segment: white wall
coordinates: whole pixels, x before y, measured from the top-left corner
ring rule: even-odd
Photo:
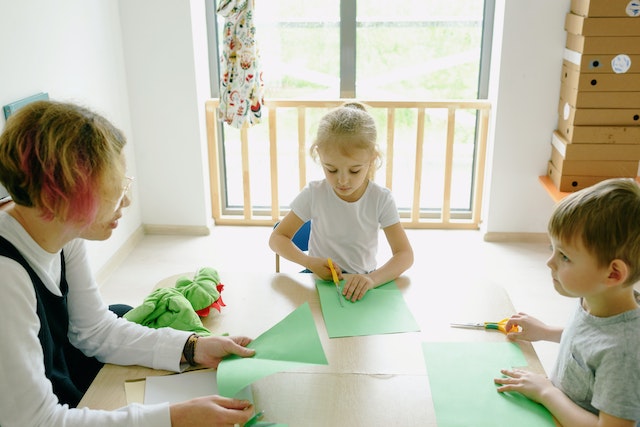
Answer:
[[[496,0],[496,31],[492,53],[490,96],[493,106],[489,148],[491,153],[488,163],[487,196],[482,216],[484,220],[482,228],[487,234],[498,233],[544,233],[554,203],[539,184],[537,177],[545,174],[547,162],[551,153],[550,143],[552,132],[556,127],[563,48],[565,43],[564,18],[569,8],[570,0],[541,0],[533,2],[525,0]]]
[[[0,106],[43,90],[53,98],[79,102],[101,112],[124,130],[130,140],[127,149],[130,173],[136,176],[133,202],[111,240],[90,245],[93,268],[100,268],[142,224],[207,229],[211,224],[203,105],[210,92],[206,54],[207,48],[203,0],[60,0],[55,2],[0,0]],[[544,174],[550,151],[550,136],[555,127],[562,51],[565,40],[563,21],[570,0],[497,0],[496,32],[493,56],[491,98],[494,102],[492,121],[489,163],[483,230],[488,233],[544,232],[552,203],[537,181],[537,176]]]
[[[128,88],[139,179],[139,195],[142,208],[142,223],[153,226],[178,226],[182,229],[207,229],[212,223],[209,183],[204,106],[205,100],[211,96],[207,50],[206,25],[203,0],[125,0],[120,3]]]
[[[116,124],[130,139],[131,127],[125,73],[118,3],[110,0],[95,1],[67,0],[54,2],[31,0],[0,0],[0,106],[40,92],[48,92],[51,99],[75,102],[100,112]],[[89,249],[93,267],[98,270],[106,263],[140,225],[141,221],[139,205],[134,202],[120,223],[112,238],[108,242],[91,243]],[[125,147],[131,174],[136,174],[132,143]],[[0,113],[0,131],[4,126],[4,115]]]

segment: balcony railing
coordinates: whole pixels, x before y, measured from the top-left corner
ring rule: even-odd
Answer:
[[[474,229],[479,228],[483,191],[490,104],[487,100],[425,101],[378,101],[360,100],[377,120],[380,144],[384,151],[384,185],[394,192],[403,225],[407,228]],[[291,180],[297,180],[297,191],[303,188],[309,181],[307,163],[312,161],[308,153],[309,115],[313,112],[318,118],[320,113],[341,105],[347,100],[268,100],[264,112],[264,122],[250,129],[246,127],[236,132],[238,141],[229,141],[232,130],[225,132],[228,144],[239,144],[240,183],[235,186],[242,194],[241,202],[232,204],[227,191],[231,186],[226,172],[228,168],[220,124],[217,118],[218,98],[206,101],[206,114],[213,218],[216,224],[235,225],[273,225],[287,213],[289,198],[283,202],[279,197],[285,184],[291,185]],[[259,178],[261,190],[252,190],[252,171],[250,156],[259,157],[261,166],[268,164],[269,168],[264,179]],[[278,152],[286,149],[296,151],[296,160],[289,159],[284,167],[287,176],[279,169],[282,157]],[[461,144],[465,145],[463,167],[455,159],[454,153]],[[278,140],[284,132],[292,133],[291,126],[296,128],[294,139]],[[394,187],[400,173],[409,174],[398,188]],[[253,128],[262,127],[263,138],[254,138]],[[462,200],[459,196],[452,207],[453,193],[463,193]],[[440,131],[431,131],[429,125],[438,122]],[[278,120],[279,115],[286,115],[296,120]],[[397,199],[399,191],[405,195],[402,200]],[[404,130],[399,139],[401,126]]]

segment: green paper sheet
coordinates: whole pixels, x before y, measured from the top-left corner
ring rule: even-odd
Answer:
[[[304,303],[277,324],[252,341],[247,347],[255,349],[256,353],[253,357],[247,358],[232,356],[224,359],[219,365],[217,376],[219,393],[223,396],[231,397],[253,382],[274,373],[284,371],[305,364],[328,364],[308,302]]]
[[[369,290],[361,300],[354,302],[342,298],[342,307],[339,302],[334,283],[329,281],[316,280],[316,287],[319,294],[324,321],[330,338],[420,331],[420,328],[406,304],[402,295],[394,281]],[[340,281],[342,287],[345,281]]]
[[[552,416],[545,407],[517,393],[497,393],[493,379],[501,376],[500,369],[526,366],[526,361],[519,346],[515,343],[507,342],[448,342],[444,343],[423,343],[422,345],[438,427],[534,427],[555,426]]]

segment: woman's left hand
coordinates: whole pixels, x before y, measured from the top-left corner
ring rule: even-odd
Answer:
[[[229,337],[223,336],[210,336],[199,338],[196,344],[194,358],[195,362],[202,366],[212,368],[217,368],[221,360],[228,355],[234,354],[243,357],[252,357],[256,351],[245,347],[251,342],[251,338],[240,336]]]

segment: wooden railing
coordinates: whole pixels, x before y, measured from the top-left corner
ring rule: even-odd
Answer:
[[[413,185],[409,206],[398,206],[403,224],[406,228],[471,229],[479,228],[483,192],[490,103],[485,100],[459,101],[374,101],[360,100],[372,113],[377,110],[378,116],[385,117],[384,123],[378,123],[379,129],[386,129],[385,152],[384,172],[385,186],[393,190],[394,178],[394,157],[399,146],[396,140],[396,116],[398,111],[410,110],[416,114],[415,127],[415,145],[410,148],[414,152],[413,163]],[[288,122],[287,126],[297,126],[297,171],[292,171],[291,179],[297,176],[299,189],[307,184],[307,162],[311,161],[308,154],[307,133],[307,114],[314,109],[329,109],[342,105],[346,100],[268,100],[265,107],[265,122],[258,125],[268,127],[268,158],[269,170],[270,206],[256,206],[252,203],[251,174],[249,156],[252,146],[249,140],[250,131],[245,127],[239,131],[243,201],[241,206],[232,207],[226,206],[223,155],[221,140],[220,123],[217,118],[218,99],[211,99],[206,102],[206,113],[212,206],[213,216],[216,224],[235,225],[274,225],[289,209],[279,200],[280,187],[278,168],[278,125],[278,112],[296,110],[297,124]],[[427,112],[439,112],[446,124],[442,145],[444,149],[441,204],[434,209],[421,206],[421,195],[424,170],[425,142],[425,124],[428,117]],[[463,112],[472,118],[472,164],[469,175],[470,180],[468,209],[452,209],[452,181],[454,161],[454,147],[456,139],[456,112]]]

